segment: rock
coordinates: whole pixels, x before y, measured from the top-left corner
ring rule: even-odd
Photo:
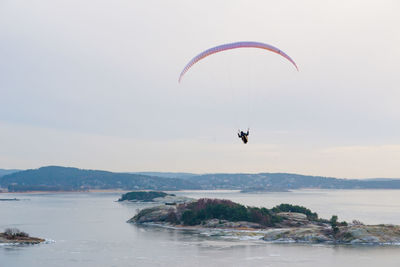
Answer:
[[[185,203],[190,202],[194,200],[194,199],[182,196],[174,196],[168,195],[164,197],[154,198],[153,201],[154,202],[167,204],[167,205]]]
[[[328,242],[344,244],[396,244],[400,243],[400,226],[370,225],[361,225],[356,226],[340,227],[339,233],[334,237],[330,228],[318,226],[302,228],[294,227],[295,228],[275,229],[267,232],[263,238],[265,241],[289,242],[287,241],[296,242],[317,243],[324,242]]]
[[[45,242],[45,240],[40,238],[32,237],[26,236],[28,237],[20,237],[10,238],[6,235],[4,233],[0,233],[0,244],[4,243],[9,244],[38,244],[44,242]]]
[[[389,244],[400,243],[400,226],[388,225],[355,225],[347,227],[342,227],[338,235],[338,241],[343,243],[360,244],[368,243],[369,244]]]
[[[160,222],[165,221],[170,213],[176,211],[176,207],[174,206],[167,206],[163,205],[165,206],[158,206],[150,208],[145,209],[141,211],[127,222],[132,223],[136,223],[155,222]]]
[[[309,228],[294,228],[278,229],[274,229],[269,231],[264,235],[263,240],[269,241],[284,242],[297,242],[314,243],[329,242],[333,242],[333,238],[325,234],[324,228],[320,227],[311,227]]]
[[[295,221],[308,221],[307,217],[306,215],[302,213],[290,212],[281,212],[276,214],[278,215],[278,216]]]
[[[257,229],[264,228],[264,227],[257,223],[247,222],[249,221],[242,221],[234,222],[224,221],[226,222],[222,222],[218,227],[225,228],[246,229]]]
[[[210,228],[215,228],[220,226],[222,222],[227,222],[224,220],[222,221],[218,219],[212,219],[205,221],[205,223],[201,226],[205,227]]]
[[[284,220],[278,224],[277,225],[284,228],[287,227],[303,227],[308,225],[311,224],[306,215],[302,213],[288,212],[281,212],[276,214],[284,219]]]

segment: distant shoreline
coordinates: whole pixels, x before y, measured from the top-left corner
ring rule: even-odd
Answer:
[[[117,192],[123,189],[137,190],[144,189],[168,191],[191,190],[213,190],[217,189],[234,190],[243,190],[248,193],[255,191],[283,192],[289,190],[293,190],[310,188],[317,189],[400,189],[400,179],[390,178],[351,179],[284,173],[215,173],[198,175],[187,173],[162,173],[164,172],[142,174],[138,173],[121,173],[97,170],[78,169],[73,167],[48,166],[39,168],[15,172],[0,177],[0,185],[3,191],[14,192],[38,193],[75,192]]]
[[[0,195],[3,194],[49,194],[47,193],[56,194],[75,193],[99,193],[103,192],[108,193],[125,193],[131,191],[129,190],[107,189],[94,189],[92,190],[83,190],[63,191],[26,191],[8,192],[0,191]]]
[[[202,189],[192,190],[162,190],[168,192],[200,192],[204,193],[211,192],[235,192],[243,194],[262,194],[267,193],[265,194],[272,193],[288,193],[296,191],[317,191],[321,190],[326,191],[366,191],[370,190],[385,191],[390,190],[395,191],[399,191],[400,189],[396,188],[354,188],[356,189],[351,188],[347,189],[337,188],[328,189],[324,188],[301,188],[297,189],[293,189],[285,191],[248,191],[225,189],[216,189],[212,190],[208,189],[200,190]],[[138,190],[134,189],[130,190],[114,189],[91,189],[89,190],[82,190],[60,191],[20,191],[12,192],[0,191],[0,195],[5,194],[54,194],[77,193],[126,193],[132,191],[151,191],[154,189],[140,189]]]

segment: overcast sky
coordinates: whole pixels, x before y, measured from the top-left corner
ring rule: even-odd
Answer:
[[[240,1],[228,0],[178,1],[64,0],[0,0],[0,168],[35,168],[47,165],[58,165],[117,171],[182,171],[202,173],[217,172],[285,172],[342,177],[400,177],[400,33],[400,2],[395,0],[275,1]],[[299,66],[299,72],[285,59],[273,53],[256,49],[238,49],[214,55],[201,61],[188,72],[180,84],[177,80],[182,69],[192,57],[212,46],[236,41],[258,41],[276,46],[293,58]],[[244,146],[236,135],[237,129],[250,127],[250,141]]]

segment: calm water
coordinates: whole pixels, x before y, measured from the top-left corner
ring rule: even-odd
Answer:
[[[126,223],[138,210],[149,204],[118,203],[114,201],[121,195],[114,193],[72,193],[68,194],[1,194],[0,198],[19,198],[23,201],[0,202],[0,231],[8,227],[16,227],[35,236],[48,238],[49,243],[31,246],[0,246],[0,267],[27,266],[55,267],[61,266],[247,266],[400,266],[400,246],[373,247],[369,246],[352,247],[348,246],[285,244],[276,244],[253,240],[238,240],[207,236],[200,233],[150,227],[141,227]],[[271,207],[281,203],[289,203],[303,205],[314,210],[322,217],[328,218],[333,214],[337,214],[341,220],[351,221],[354,217],[366,223],[387,223],[400,224],[400,191],[358,190],[303,190],[288,193],[246,194],[223,191],[195,191],[177,192],[177,194],[196,198],[203,197],[212,197],[229,199],[246,205]]]

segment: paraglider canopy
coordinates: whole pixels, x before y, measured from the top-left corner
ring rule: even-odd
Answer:
[[[244,41],[242,42],[237,42],[225,44],[213,47],[202,52],[195,57],[189,61],[182,71],[179,77],[178,82],[180,82],[187,71],[195,64],[199,61],[213,54],[228,50],[239,48],[257,48],[267,50],[278,54],[282,56],[292,63],[298,71],[296,63],[285,53],[279,49],[271,45],[259,42]]]

